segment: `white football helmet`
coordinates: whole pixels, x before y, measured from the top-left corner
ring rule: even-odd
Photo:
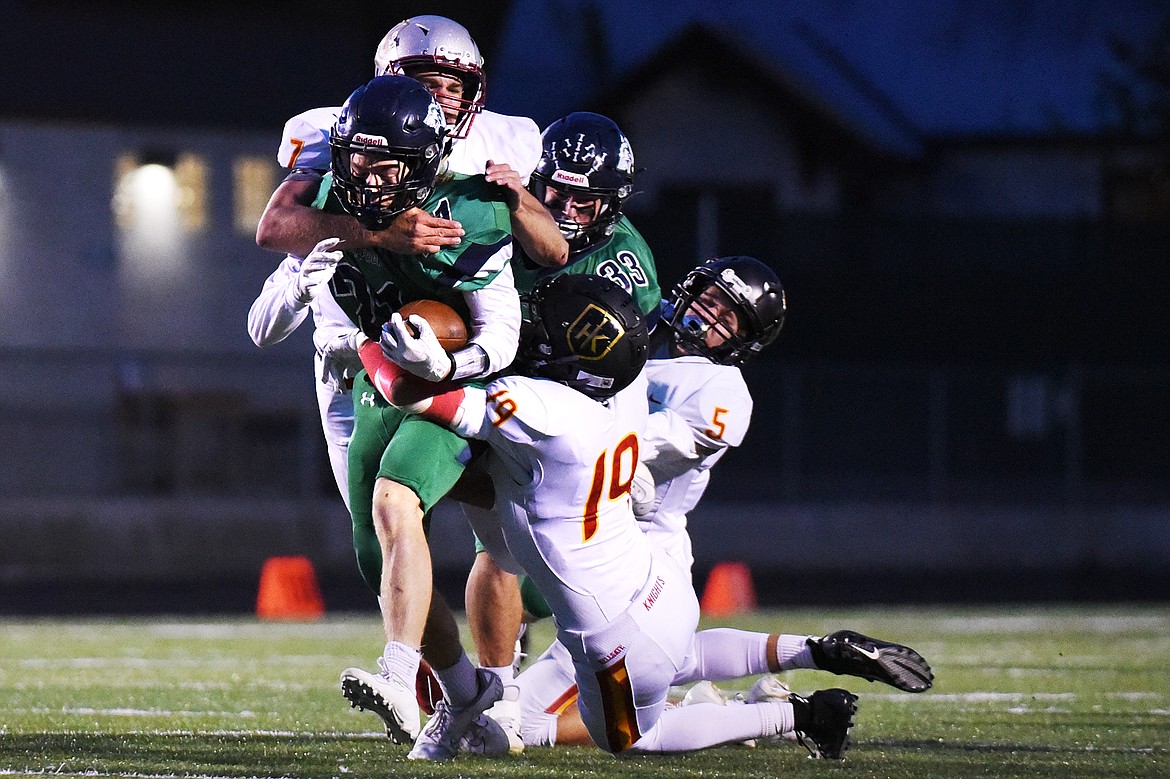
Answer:
[[[464,84],[463,99],[454,102],[458,117],[451,127],[447,137],[454,139],[466,137],[475,115],[482,110],[486,99],[486,82],[483,72],[483,59],[475,42],[466,28],[450,19],[435,15],[422,15],[408,18],[391,28],[379,44],[375,56],[375,75],[402,75],[411,76],[425,70],[438,70],[458,77]],[[451,102],[447,97],[440,102]]]

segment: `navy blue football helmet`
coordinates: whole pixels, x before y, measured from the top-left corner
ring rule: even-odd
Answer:
[[[728,365],[741,365],[775,340],[782,327],[786,311],[785,293],[775,272],[757,259],[745,255],[710,259],[693,268],[674,289],[662,312],[662,320],[672,332],[674,340],[685,352],[701,354],[716,363]],[[738,323],[738,332],[733,333],[714,320],[714,316],[702,316],[695,313],[706,309],[700,297],[710,287],[715,287],[727,295],[734,304]],[[716,328],[724,337],[725,341],[714,349],[706,344],[706,335],[711,328]]]
[[[332,187],[343,208],[369,230],[383,230],[401,213],[424,202],[431,193],[445,152],[446,124],[441,108],[423,84],[405,76],[379,76],[355,90],[345,102],[330,135]],[[396,173],[397,181],[389,181],[375,172],[388,167]]]
[[[633,299],[624,289],[603,277],[585,274],[563,273],[541,281],[526,299],[530,316],[520,340],[516,364],[521,373],[550,379],[568,385],[594,399],[605,399],[627,387],[640,373],[648,356],[649,338],[646,322]]]
[[[575,112],[549,125],[542,134],[542,155],[530,179],[530,189],[540,202],[546,202],[546,191],[551,188],[562,195],[602,199],[597,212],[589,222],[581,224],[553,211],[553,215],[572,252],[581,252],[605,240],[612,232],[621,215],[622,204],[632,194],[634,171],[634,157],[629,141],[613,121],[602,115],[586,112]]]

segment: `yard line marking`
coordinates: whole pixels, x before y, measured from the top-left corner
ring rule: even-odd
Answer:
[[[299,738],[322,741],[343,739],[348,740],[356,739],[378,741],[386,741],[385,730],[369,731],[300,731],[261,729],[173,729],[137,729],[117,732],[119,736],[162,736],[235,738],[260,736],[264,737]],[[39,735],[77,735],[79,731],[43,731]]]
[[[272,690],[282,692],[295,692],[318,691],[326,687],[332,687],[335,683],[330,679],[315,683],[299,683],[262,679],[253,679],[248,681],[232,682],[215,682],[170,681],[161,683],[156,680],[120,680],[115,684],[94,684],[93,687],[107,687],[121,690],[132,689],[157,690],[164,688],[200,691],[237,691],[253,689]],[[23,691],[45,689],[48,685],[41,681],[15,682],[13,689]],[[73,689],[86,689],[69,680],[61,682]]]
[[[83,771],[62,771],[63,766],[51,768],[43,768],[39,771],[19,771],[14,768],[0,768],[0,777],[56,777],[60,775],[79,774],[85,777],[120,777],[124,779],[295,779],[290,777],[261,777],[257,775],[250,777],[229,777],[225,775],[210,773],[140,773],[136,771],[98,771],[93,768],[87,768]]]
[[[186,667],[255,667],[263,665],[311,665],[320,664],[332,667],[339,661],[335,655],[266,655],[242,660],[234,657],[198,658],[189,657],[179,658],[101,657],[50,658],[46,657],[24,658],[19,661],[20,667],[37,668],[51,667],[56,668],[106,668],[115,667],[150,668],[171,666]]]
[[[253,718],[257,716],[256,712],[246,710],[237,712],[223,711],[179,711],[155,709],[108,708],[72,707],[53,708],[43,707],[34,707],[30,708],[7,708],[1,710],[9,712],[28,714],[59,714],[85,716],[91,716],[98,715],[102,716],[179,717],[230,717]]]
[[[1012,692],[972,691],[964,693],[929,693],[921,695],[909,696],[903,693],[880,693],[864,694],[863,699],[912,704],[936,702],[945,703],[954,703],[1017,702],[1030,700],[1043,701],[1074,701],[1080,697],[1098,697],[1131,701],[1148,700],[1164,700],[1170,696],[1153,692],[1119,691],[1099,693],[1049,692]]]

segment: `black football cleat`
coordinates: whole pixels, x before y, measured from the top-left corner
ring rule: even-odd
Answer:
[[[850,743],[850,731],[853,725],[853,717],[857,710],[857,696],[843,689],[833,688],[812,693],[808,698],[793,694],[789,698],[794,708],[794,713],[797,724],[794,733],[798,741],[809,750],[811,757],[818,758],[841,760]]]
[[[840,675],[851,675],[871,681],[879,681],[904,691],[916,693],[929,689],[933,683],[933,674],[929,665],[922,656],[909,647],[872,638],[851,630],[843,630],[818,638],[809,638],[807,643],[818,668]]]

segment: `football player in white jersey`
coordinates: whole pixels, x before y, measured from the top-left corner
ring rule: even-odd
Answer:
[[[349,506],[347,453],[354,422],[350,382],[360,367],[354,344],[358,331],[333,300],[327,286],[342,253],[337,248],[384,247],[401,254],[433,253],[460,243],[463,231],[459,223],[413,208],[397,217],[386,230],[369,230],[350,215],[327,213],[311,206],[330,161],[329,134],[341,107],[313,109],[288,120],[277,158],[291,172],[273,195],[257,230],[257,243],[289,254],[267,281],[248,314],[248,330],[259,347],[282,341],[312,313],[314,324],[316,390],[330,461],[340,491]],[[440,103],[449,127],[445,170],[455,173],[479,174],[506,191],[514,238],[535,261],[557,267],[566,261],[569,249],[554,220],[524,186],[542,151],[539,130],[530,119],[506,116],[483,110],[486,86],[479,49],[464,27],[442,16],[416,16],[399,23],[386,34],[375,56],[375,74],[407,74],[423,82]],[[358,669],[346,669],[358,678],[344,689],[351,702],[378,712],[390,731],[394,717],[371,686],[379,679]],[[496,667],[511,663],[513,643],[509,640],[498,648],[480,649],[480,663]],[[435,599],[443,623],[455,624],[440,597]],[[368,690],[355,701],[351,691]],[[440,642],[428,631],[428,645]]]
[[[532,296],[533,324],[518,349],[519,374],[496,379],[483,388],[425,385],[386,358],[383,344],[368,342],[360,347],[361,358],[380,392],[393,404],[468,437],[486,441],[496,455],[490,462],[502,539],[485,532],[480,536],[501,565],[525,571],[537,584],[554,612],[560,643],[571,657],[583,720],[593,741],[607,752],[681,752],[750,739],[796,733],[816,756],[840,759],[847,748],[857,697],[841,688],[730,707],[702,702],[686,707],[666,707],[668,688],[713,673],[734,677],[760,672],[767,659],[732,642],[710,641],[695,633],[700,611],[688,571],[649,542],[632,512],[630,494],[639,452],[638,421],[613,412],[603,401],[641,376],[648,349],[646,324],[629,294],[605,279],[587,275],[560,275],[540,285]]]
[[[641,437],[640,458],[645,467],[634,484],[639,524],[653,547],[666,553],[689,575],[693,560],[686,520],[706,489],[712,468],[731,446],[742,444],[752,412],[752,399],[738,366],[773,342],[784,323],[785,295],[775,272],[754,258],[738,256],[710,259],[690,271],[663,307],[662,325],[656,329],[646,370],[650,413]],[[740,647],[767,659],[758,672],[814,668],[881,681],[908,692],[922,692],[931,686],[933,677],[927,664],[913,649],[844,630],[823,637],[718,630],[702,632],[703,639]],[[585,736],[573,705],[576,692],[571,660],[565,648],[556,643],[517,677],[521,707],[521,735],[526,746],[581,742]],[[753,690],[779,689],[766,683]]]

